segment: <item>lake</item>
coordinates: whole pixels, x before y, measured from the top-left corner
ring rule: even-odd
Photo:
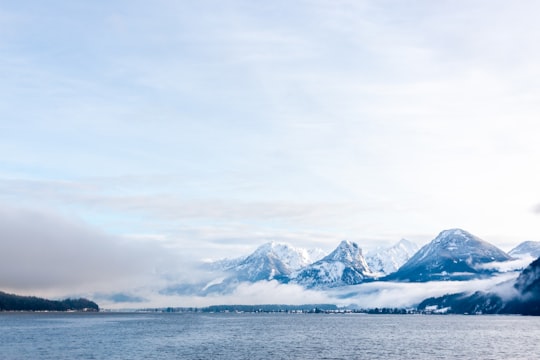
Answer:
[[[245,313],[241,314],[163,313],[0,313],[0,359],[14,359],[251,359],[483,359],[537,359],[540,352],[540,317],[507,316],[407,315]]]

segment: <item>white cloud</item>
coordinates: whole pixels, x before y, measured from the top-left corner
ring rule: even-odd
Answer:
[[[202,296],[192,295],[188,296],[163,294],[150,289],[140,289],[131,294],[138,301],[134,302],[113,302],[104,297],[100,305],[104,308],[134,308],[157,307],[203,307],[213,305],[243,305],[266,304],[288,304],[292,305],[313,304],[330,304],[335,303],[335,299],[329,296],[325,292],[319,291],[306,290],[300,286],[292,284],[281,284],[274,280],[272,281],[262,281],[255,283],[241,283],[231,294],[223,295],[215,295]]]
[[[535,260],[536,258],[529,256],[524,256],[519,258],[504,262],[492,262],[478,265],[478,269],[484,269],[493,270],[501,272],[507,272],[511,271],[522,270]]]

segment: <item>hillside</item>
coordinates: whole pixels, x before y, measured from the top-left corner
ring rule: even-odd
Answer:
[[[502,284],[489,292],[462,293],[445,295],[440,297],[424,299],[418,306],[419,310],[430,311],[442,313],[471,314],[507,314],[540,315],[540,257],[524,269],[520,274],[513,284]]]
[[[67,299],[59,301],[30,296],[23,296],[5,293],[0,291],[0,311],[90,311],[95,312],[99,311],[99,306],[95,303],[89,300],[83,298],[75,299]]]

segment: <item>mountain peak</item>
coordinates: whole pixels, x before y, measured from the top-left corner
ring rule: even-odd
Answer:
[[[520,258],[521,257],[529,257],[536,258],[540,257],[540,241],[525,241],[514,248],[510,250],[509,255]]]
[[[370,270],[362,254],[362,249],[354,242],[343,240],[334,251],[327,256],[296,273],[291,277],[294,281],[309,288],[318,287],[332,287],[358,284],[368,279],[373,279],[374,275]]]
[[[439,234],[430,244],[433,248],[434,251],[441,252],[439,251],[448,252],[457,252],[458,254],[465,255],[469,252],[475,249],[483,247],[493,250],[495,247],[491,244],[468,232],[462,229],[455,228],[453,229],[445,230],[439,233]],[[497,249],[497,251],[502,252],[501,250]]]
[[[364,260],[361,248],[354,242],[347,240],[343,240],[334,251],[324,258],[323,260],[332,261],[341,261],[350,264],[360,262]]]
[[[434,240],[435,243],[444,243],[450,242],[454,243],[459,242],[467,242],[472,239],[482,241],[470,233],[462,229],[456,228],[452,228],[454,229],[443,230]]]
[[[308,250],[294,247],[286,243],[274,241],[270,241],[261,245],[253,252],[249,255],[234,259],[221,260],[209,265],[210,269],[224,271],[227,275],[224,279],[216,280],[217,286],[212,285],[212,289],[220,291],[227,288],[228,284],[232,284],[242,281],[254,282],[262,280],[270,280],[274,279],[282,281],[287,281],[288,277],[291,273],[307,266],[318,260],[324,256],[321,249]]]
[[[260,246],[250,255],[241,262],[239,267],[242,269],[249,269],[255,274],[254,278],[261,278],[261,269],[268,268],[262,272],[267,279],[271,279],[277,275],[287,275],[291,272],[306,266],[319,259],[313,259],[314,252],[310,252],[306,249],[296,248],[286,243],[271,241]]]
[[[445,280],[463,280],[477,277],[483,274],[478,265],[496,261],[505,261],[510,259],[510,256],[493,245],[477,237],[462,229],[451,229],[442,231],[433,241],[423,247],[400,268],[396,273],[392,274],[390,278],[403,279],[414,281]]]
[[[473,236],[470,233],[460,228],[450,228],[452,229],[447,229],[440,232],[439,236],[444,235],[464,235]]]

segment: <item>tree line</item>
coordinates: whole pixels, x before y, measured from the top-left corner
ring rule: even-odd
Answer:
[[[5,293],[0,291],[0,311],[99,311],[99,306],[94,302],[83,298],[59,300],[52,300],[31,296],[23,296]]]

